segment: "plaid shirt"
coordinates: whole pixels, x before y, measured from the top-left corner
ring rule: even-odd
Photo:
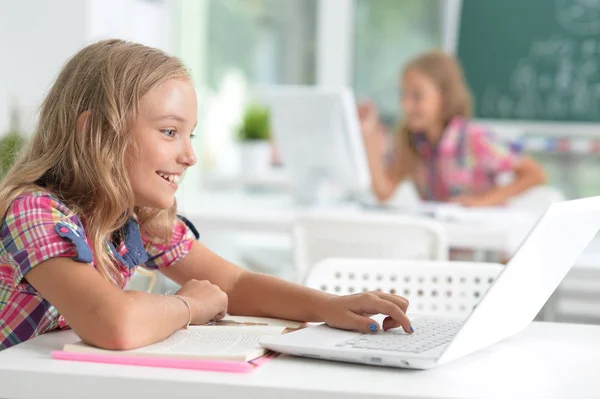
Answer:
[[[437,145],[433,146],[429,144],[424,134],[414,134],[414,141],[417,152],[421,159],[414,176],[415,184],[422,199],[432,201],[446,201],[456,196],[464,194],[479,194],[491,190],[496,184],[496,178],[500,173],[512,171],[520,160],[520,150],[509,143],[501,141],[490,132],[481,126],[471,123],[460,117],[456,117],[451,120]]]
[[[37,265],[49,259],[59,257],[70,257],[79,262],[89,263],[94,267],[93,255],[80,219],[75,215],[57,198],[43,191],[38,191],[17,198],[11,205],[7,212],[0,231],[0,350],[7,348],[52,330],[69,328],[68,324],[55,308],[38,293],[25,279],[26,274]],[[140,234],[139,226],[132,218],[121,231],[120,238],[115,244],[107,240],[107,251],[112,252],[123,280],[123,288],[133,275],[138,264],[152,270],[170,266],[187,255],[195,238],[192,226],[188,227],[187,219],[179,220],[175,225],[173,237],[169,245],[154,244]]]

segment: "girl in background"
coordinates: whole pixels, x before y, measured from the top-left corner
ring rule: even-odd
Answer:
[[[471,99],[460,65],[454,58],[440,51],[434,51],[423,54],[408,63],[401,76],[401,105],[405,116],[396,135],[392,160],[386,166],[381,157],[382,136],[377,110],[372,103],[359,105],[359,112],[372,178],[372,186],[377,197],[382,201],[389,199],[399,184],[406,179],[412,179],[422,199],[430,201],[455,202],[467,206],[491,206],[503,204],[512,197],[546,180],[543,169],[534,161],[494,135],[491,131],[470,121],[471,113]],[[498,175],[507,172],[514,172],[513,182],[505,186],[498,186],[496,182]]]

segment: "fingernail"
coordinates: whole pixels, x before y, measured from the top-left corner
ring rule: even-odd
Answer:
[[[374,323],[370,324],[370,328],[369,326],[371,332],[376,332],[378,331],[378,327],[376,323]]]
[[[412,326],[410,326],[410,331],[413,332],[414,332],[414,330]]]

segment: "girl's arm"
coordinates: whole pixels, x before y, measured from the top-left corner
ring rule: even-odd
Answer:
[[[514,180],[509,184],[505,186],[498,186],[483,194],[471,196],[457,197],[457,201],[466,206],[491,206],[503,204],[513,197],[522,193],[532,187],[545,183],[546,179],[545,173],[542,167],[529,157],[524,157],[514,166]]]
[[[360,105],[358,110],[360,119],[372,182],[372,188],[379,200],[383,202],[389,199],[393,194],[396,188],[408,175],[408,169],[405,163],[400,161],[407,159],[402,148],[398,148],[398,140],[394,141],[396,143],[395,153],[391,163],[386,167],[382,159],[383,141],[383,135],[381,130],[377,111],[372,103],[368,103]]]
[[[368,332],[373,330],[373,323],[379,328],[368,316],[381,313],[389,316],[384,323],[383,329],[401,326],[408,332],[411,327],[405,313],[408,303],[403,297],[380,293],[369,293],[347,296],[335,296],[284,281],[275,277],[246,271],[219,257],[198,242],[194,242],[192,248],[186,257],[171,267],[161,270],[165,275],[181,285],[191,279],[208,280],[217,285],[229,296],[228,312],[232,314],[269,317],[314,322],[325,322],[334,327]]]
[[[372,188],[378,199],[383,202],[387,201],[394,193],[397,187],[402,181],[408,177],[408,169],[405,164],[400,159],[405,158],[401,156],[402,151],[396,151],[391,163],[386,167],[382,159],[380,146],[365,139],[365,143],[368,161],[372,182]]]
[[[69,258],[60,257],[48,260],[37,265],[26,274],[26,279],[48,302],[54,306],[80,338],[85,342],[104,349],[121,350],[132,349],[154,343],[167,337],[177,330],[187,325],[190,315],[187,306],[177,298],[132,291],[123,291],[103,278],[90,264],[77,262]],[[192,308],[193,324],[204,324],[220,312],[225,314],[227,303],[227,296],[216,287],[206,282],[191,280],[185,284],[178,293],[187,298]]]
[[[476,162],[475,167],[480,168],[483,172],[494,176],[504,172],[513,172],[515,178],[508,186],[497,186],[484,193],[465,195],[453,199],[454,201],[466,206],[493,206],[503,204],[513,197],[536,185],[543,184],[546,179],[543,168],[529,157],[519,154],[507,143],[498,138],[495,133],[473,124],[467,131],[469,142],[469,147]]]

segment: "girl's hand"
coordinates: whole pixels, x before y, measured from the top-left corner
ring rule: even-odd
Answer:
[[[384,128],[379,119],[379,114],[374,103],[369,102],[359,104],[358,109],[358,114],[360,121],[362,133],[367,152],[376,154],[378,158],[385,152],[385,141],[386,133]]]
[[[358,116],[360,121],[362,133],[366,140],[368,140],[380,135],[381,129],[379,118],[378,110],[373,102],[369,101],[370,102],[365,102],[358,105]]]
[[[201,281],[192,279],[186,282],[176,294],[186,297],[191,306],[192,314],[192,319],[191,324],[196,325],[200,325],[205,324],[210,321],[216,321],[220,320],[226,315],[228,306],[228,297],[226,293],[221,290],[218,286],[213,284],[206,280]]]
[[[478,207],[491,206],[496,205],[496,201],[490,196],[484,195],[461,195],[451,199],[451,203],[456,203],[466,207]]]
[[[322,307],[322,312],[323,320],[331,327],[349,330],[354,330],[366,333],[380,331],[383,326],[383,331],[402,326],[405,332],[409,333],[413,332],[410,321],[405,313],[408,306],[408,300],[400,296],[374,291],[372,292],[343,296],[335,296],[326,300]],[[383,314],[387,316],[381,326],[369,317],[376,314]]]

